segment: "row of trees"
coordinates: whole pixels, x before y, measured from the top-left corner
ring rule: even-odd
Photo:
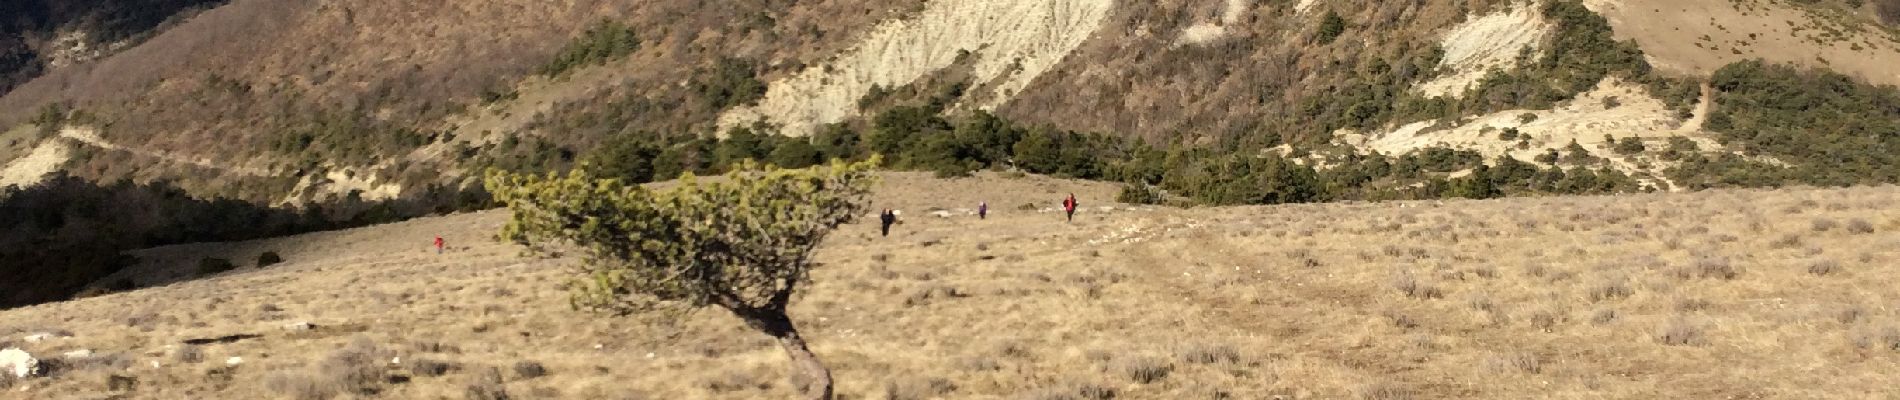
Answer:
[[[489,197],[480,187],[464,190],[429,186],[407,200],[367,201],[353,195],[334,203],[290,208],[274,208],[237,200],[196,198],[168,182],[97,184],[61,174],[31,187],[0,187],[0,277],[0,309],[67,299],[89,284],[136,262],[125,251],[171,244],[244,240],[397,221],[430,213],[491,208]]]
[[[724,138],[704,137],[620,136],[581,156],[579,164],[592,174],[635,183],[671,179],[684,172],[719,173],[728,165],[748,159],[788,168],[803,168],[831,159],[860,160],[883,154],[887,168],[936,172],[941,177],[964,177],[975,171],[1011,169],[1073,178],[1117,181],[1140,187],[1153,186],[1207,204],[1269,204],[1356,200],[1418,199],[1452,197],[1487,198],[1507,195],[1608,193],[1641,190],[1635,179],[1611,169],[1590,167],[1592,161],[1570,156],[1535,165],[1503,156],[1489,163],[1477,152],[1435,148],[1405,155],[1353,154],[1300,161],[1258,147],[1158,145],[1119,136],[1065,131],[1046,126],[1023,126],[980,110],[953,120],[923,107],[897,107],[878,114],[861,130],[844,124],[825,127],[809,139],[774,135],[763,127],[730,130]],[[1482,180],[1484,190],[1459,190]]]
[[[1705,128],[1718,134],[1722,143],[1750,154],[1771,157],[1785,164],[1786,168],[1728,154],[1687,156],[1682,166],[1669,172],[1673,178],[1693,183],[1691,187],[1752,186],[1775,186],[1793,184],[1825,185],[1829,186],[1900,183],[1900,89],[1890,86],[1874,86],[1831,71],[1801,69],[1754,60],[1735,63],[1718,70],[1711,79],[1717,94]]]

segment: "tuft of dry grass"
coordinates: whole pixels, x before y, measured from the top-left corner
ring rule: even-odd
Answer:
[[[1875,226],[1870,222],[1863,218],[1853,218],[1848,221],[1846,225],[1846,231],[1852,234],[1861,235],[1874,233],[1876,230]]]
[[[1360,386],[1355,392],[1357,398],[1363,400],[1409,400],[1416,397],[1415,392],[1404,386],[1387,382],[1378,382]]]
[[[338,391],[334,387],[324,384],[319,378],[309,375],[306,371],[300,370],[276,371],[265,378],[264,385],[267,389],[282,397],[297,400],[323,400],[336,396]]]
[[[1733,280],[1738,277],[1740,273],[1733,265],[1730,259],[1726,257],[1703,257],[1695,260],[1690,266],[1676,270],[1674,275],[1680,279],[1691,279],[1695,278],[1708,279]]]
[[[1592,314],[1591,321],[1594,324],[1601,325],[1608,324],[1615,321],[1619,318],[1619,313],[1616,309],[1606,308],[1605,309],[1601,309]]]
[[[1838,221],[1823,217],[1816,217],[1811,222],[1811,231],[1818,233],[1823,233],[1831,231],[1839,227],[1840,225]]]
[[[172,353],[172,360],[177,363],[196,364],[204,361],[204,355],[202,350],[196,345],[184,345],[175,349]]]
[[[1242,362],[1242,357],[1239,351],[1233,346],[1225,344],[1198,344],[1185,347],[1177,351],[1177,356],[1181,361],[1192,364],[1236,364]]]
[[[883,391],[885,400],[920,400],[942,398],[956,391],[957,387],[954,383],[947,379],[935,377],[927,378],[911,377],[885,383]]]
[[[1116,398],[1119,392],[1114,388],[1108,386],[1092,383],[1076,383],[1053,388],[1049,388],[1029,393],[1024,399],[1029,400],[1111,400]]]
[[[1410,271],[1405,271],[1395,275],[1391,284],[1393,288],[1408,297],[1420,299],[1435,299],[1442,298],[1444,294],[1437,286],[1421,281]]]
[[[424,358],[413,358],[404,361],[412,376],[421,377],[435,377],[442,376],[458,369],[459,366],[453,363]]]
[[[1602,281],[1595,284],[1588,289],[1588,297],[1593,302],[1599,302],[1607,300],[1621,299],[1629,297],[1634,294],[1634,291],[1629,285],[1626,279],[1622,278],[1615,278]]]
[[[1158,382],[1166,378],[1175,368],[1172,364],[1162,359],[1148,356],[1134,356],[1118,360],[1114,368],[1117,374],[1135,383],[1150,384]]]
[[[1706,339],[1704,336],[1703,329],[1684,318],[1679,317],[1670,320],[1664,324],[1656,334],[1656,340],[1663,345],[1679,346],[1700,345],[1705,343]]]
[[[1825,258],[1817,258],[1806,261],[1807,268],[1806,269],[1808,273],[1818,276],[1826,276],[1840,272],[1841,268],[1841,263],[1833,259]]]
[[[513,364],[512,369],[517,379],[526,380],[542,377],[548,375],[546,368],[540,363],[536,361],[526,360],[522,360]]]
[[[511,398],[503,383],[501,372],[496,368],[489,368],[472,375],[464,387],[464,398],[468,400],[507,400]]]
[[[1519,373],[1538,374],[1542,372],[1542,362],[1536,354],[1525,352],[1521,353],[1494,354],[1487,359],[1487,365],[1492,371]]]
[[[1800,246],[1803,243],[1801,235],[1790,233],[1789,234],[1785,234],[1769,242],[1769,246],[1774,249],[1786,249]]]

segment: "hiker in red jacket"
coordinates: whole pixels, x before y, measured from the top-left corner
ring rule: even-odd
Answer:
[[[1078,206],[1078,202],[1072,192],[1068,197],[1063,200],[1063,206],[1069,223],[1073,221],[1073,216]]]
[[[438,254],[442,254],[445,244],[445,240],[440,236],[436,236],[434,242],[434,246],[436,247]]]

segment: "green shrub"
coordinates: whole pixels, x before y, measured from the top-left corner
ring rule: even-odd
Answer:
[[[1621,139],[1615,142],[1614,152],[1623,155],[1633,155],[1642,153],[1648,150],[1642,139],[1632,136]]]
[[[1124,184],[1121,191],[1116,198],[1117,202],[1132,204],[1143,204],[1148,205],[1161,204],[1165,199],[1165,197],[1159,188],[1145,184]]]
[[[724,110],[734,106],[752,104],[764,96],[767,90],[766,84],[757,78],[757,66],[752,60],[728,57],[719,59],[711,68],[703,68],[696,72],[692,81],[693,92],[704,108],[712,110]]]
[[[257,258],[256,267],[261,268],[280,263],[284,261],[279,254],[273,251],[268,251],[261,253]]]
[[[631,28],[619,22],[610,20],[602,20],[562,48],[551,61],[542,67],[540,73],[544,75],[558,77],[582,67],[603,64],[609,61],[623,57],[635,51],[640,47],[640,43]]]
[[[1696,160],[1700,165],[1685,165],[1674,173],[1695,176],[1690,179],[1725,186],[1749,181],[1710,176],[1732,174],[1718,167],[1735,167],[1766,175],[1756,183],[1825,185],[1880,184],[1900,182],[1900,139],[1892,134],[1900,131],[1900,90],[1890,86],[1876,86],[1827,70],[1804,70],[1782,65],[1770,65],[1758,60],[1734,63],[1718,70],[1710,80],[1716,91],[1714,106],[1705,128],[1718,134],[1722,143],[1743,148],[1750,154],[1770,156],[1792,166],[1779,172],[1739,165],[1719,158]]]
[[[197,273],[200,275],[210,275],[230,271],[236,268],[235,264],[226,259],[205,257],[201,259],[197,265]]]
[[[1347,27],[1346,20],[1336,12],[1329,10],[1322,20],[1316,32],[1315,40],[1320,44],[1330,44],[1343,34]]]

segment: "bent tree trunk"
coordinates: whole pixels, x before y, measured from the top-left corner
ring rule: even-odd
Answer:
[[[829,371],[809,348],[785,312],[781,310],[756,310],[751,312],[737,312],[741,317],[754,327],[773,337],[786,352],[796,370],[793,376],[793,386],[802,392],[802,398],[810,400],[831,400],[833,396],[833,384]]]

